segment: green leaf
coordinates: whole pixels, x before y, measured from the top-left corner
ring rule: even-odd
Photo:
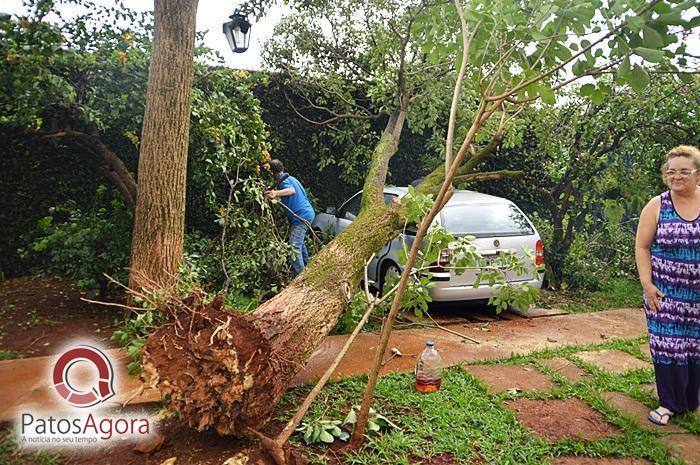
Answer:
[[[320,440],[325,443],[333,443],[335,439],[334,438],[331,434],[324,430],[322,430],[319,437]]]
[[[541,84],[539,88],[541,98],[543,103],[548,104],[555,104],[556,100],[555,94],[549,86],[545,84]]]
[[[627,76],[626,80],[629,84],[636,92],[640,93],[644,90],[650,79],[648,74],[646,70],[642,67],[636,64]]]
[[[315,424],[317,425],[313,425],[313,431],[311,437],[311,443],[317,442],[319,440],[321,433],[325,431],[319,426],[321,425]]]
[[[572,69],[573,73],[577,76],[584,74],[587,68],[587,61],[585,60],[579,60],[573,65]]]
[[[658,50],[642,47],[634,47],[634,53],[639,56],[650,62],[658,63],[662,61],[664,57],[664,51]]]
[[[601,105],[604,103],[606,94],[597,89],[590,95],[590,100],[597,105]]]
[[[652,49],[656,49],[660,48],[664,46],[664,40],[662,35],[654,29],[650,27],[644,27],[643,32],[643,40],[642,42],[644,46]]]
[[[637,16],[633,16],[628,19],[628,25],[630,29],[634,32],[639,32],[644,27],[645,23],[645,19],[641,17]]]
[[[675,10],[668,13],[660,14],[656,20],[666,25],[685,25],[686,22],[682,19],[681,11]]]
[[[306,443],[307,444],[311,444],[312,434],[313,436],[314,429],[312,424],[308,424],[305,429],[304,435],[303,438]]]
[[[350,411],[343,422],[343,424],[355,424],[357,420],[356,415],[355,409],[354,408],[350,410]]]
[[[627,77],[630,72],[631,66],[629,57],[625,57],[620,65],[617,70],[616,77],[619,82],[623,82],[627,81]]]
[[[595,85],[589,83],[581,86],[579,90],[580,95],[584,97],[590,97],[595,91]]]

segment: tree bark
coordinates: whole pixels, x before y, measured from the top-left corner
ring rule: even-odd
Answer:
[[[154,5],[154,45],[150,66],[138,169],[138,192],[132,241],[130,283],[131,289],[137,289],[147,282],[166,286],[175,282],[179,263],[183,254],[186,177],[186,169],[191,103],[196,13],[198,0],[155,0]]]

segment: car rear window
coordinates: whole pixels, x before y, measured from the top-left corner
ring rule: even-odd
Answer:
[[[447,206],[441,211],[442,226],[450,233],[460,235],[473,235],[477,237],[510,236],[533,235],[534,231],[525,216],[512,204],[496,203],[492,204],[466,204]]]

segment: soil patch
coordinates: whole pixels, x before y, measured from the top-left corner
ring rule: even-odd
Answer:
[[[596,440],[617,434],[620,430],[617,426],[610,424],[601,413],[593,409],[583,400],[575,398],[568,399],[536,400],[525,399],[505,402],[509,407],[513,409],[518,420],[535,433],[549,441],[554,442],[566,439]]]
[[[573,355],[585,361],[592,363],[600,369],[615,373],[622,374],[630,370],[639,369],[650,368],[651,364],[643,361],[624,352],[616,350],[602,350],[598,351],[594,351],[580,352]]]
[[[16,278],[0,282],[0,349],[11,352],[13,357],[30,357],[52,355],[66,342],[82,338],[96,342],[105,347],[117,347],[116,343],[109,340],[115,328],[115,318],[121,318],[121,312],[112,308],[89,303],[79,300],[86,295],[72,283],[52,278]]]
[[[537,359],[536,362],[563,376],[568,380],[573,383],[592,379],[592,376],[584,370],[565,358],[553,358],[549,359]]]
[[[653,463],[644,459],[633,457],[624,458],[606,457],[597,457],[593,458],[589,457],[565,456],[563,457],[559,457],[551,459],[551,465],[650,465]]]
[[[541,391],[548,392],[557,385],[546,375],[539,371],[532,365],[476,365],[472,366],[465,366],[464,370],[487,384],[491,393],[509,391],[514,389],[518,391]]]

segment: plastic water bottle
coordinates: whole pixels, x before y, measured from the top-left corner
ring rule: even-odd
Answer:
[[[428,341],[425,348],[418,357],[415,371],[416,379],[415,387],[418,392],[433,392],[440,389],[441,381],[442,358],[434,347],[434,342]]]

